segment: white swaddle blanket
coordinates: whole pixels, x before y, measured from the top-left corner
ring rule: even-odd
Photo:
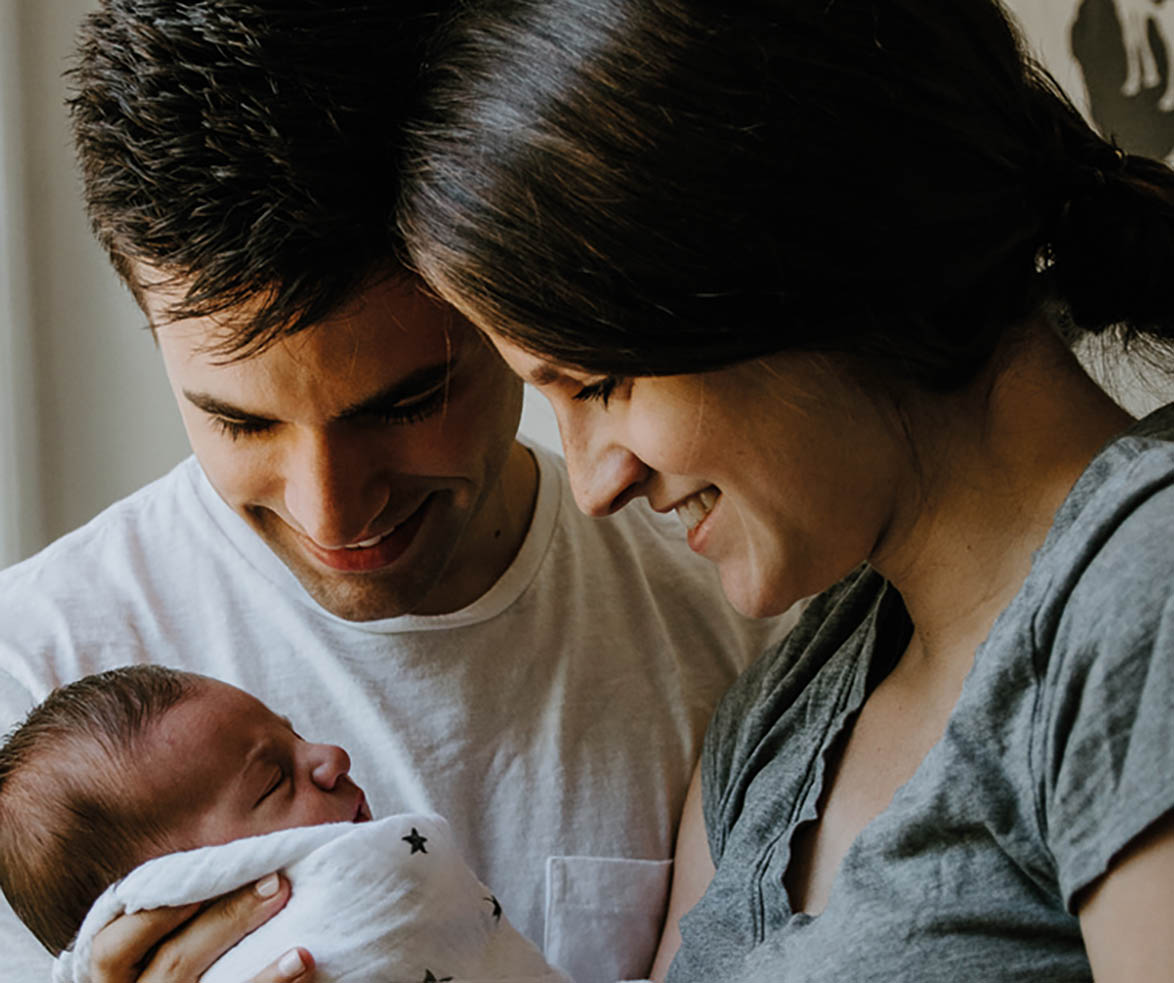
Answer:
[[[281,869],[291,882],[292,896],[283,910],[222,956],[201,978],[202,983],[242,983],[289,949],[300,944],[311,951],[317,965],[316,983],[401,983],[499,981],[570,983],[568,976],[550,967],[536,948],[511,926],[493,895],[467,868],[443,819],[431,815],[405,814],[363,824],[343,823],[297,828],[150,860],[105,891],[90,910],[72,947],[59,957],[54,968],[53,983],[90,983],[90,949],[94,935],[117,915],[157,907],[185,904],[215,897]]]

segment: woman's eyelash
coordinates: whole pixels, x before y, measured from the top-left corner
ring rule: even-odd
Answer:
[[[608,376],[594,383],[584,385],[571,397],[575,400],[583,402],[595,400],[600,400],[605,408],[619,383],[618,377]]]

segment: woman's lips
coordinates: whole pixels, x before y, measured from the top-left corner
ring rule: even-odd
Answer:
[[[403,522],[386,532],[354,545],[333,549],[327,549],[303,537],[308,552],[323,565],[340,572],[369,572],[385,568],[395,563],[411,545],[425,518],[431,501],[430,496],[418,509]]]

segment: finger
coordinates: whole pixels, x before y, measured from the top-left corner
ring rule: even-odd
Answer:
[[[95,983],[131,983],[138,978],[139,966],[162,940],[173,932],[199,910],[199,903],[183,906],[148,910],[118,917],[94,936],[91,952],[91,977]]]
[[[305,949],[300,947],[289,951],[250,980],[248,983],[311,983],[315,964],[311,954]]]
[[[215,901],[172,935],[164,939],[147,958],[136,983],[186,983],[197,980],[222,954],[278,912],[288,900],[290,892],[288,881],[273,873],[252,885],[246,886]]]

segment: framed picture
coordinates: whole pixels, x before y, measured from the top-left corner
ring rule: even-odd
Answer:
[[[1033,51],[1100,130],[1128,151],[1174,160],[1174,0],[1005,0],[1006,6],[1019,21]]]

